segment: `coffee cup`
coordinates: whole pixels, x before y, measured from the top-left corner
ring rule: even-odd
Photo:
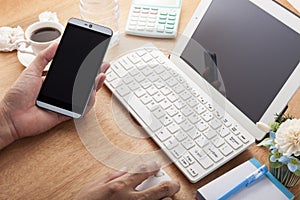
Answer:
[[[21,40],[17,41],[17,50],[23,53],[27,53],[31,54],[36,55],[41,51],[46,48],[51,44],[57,41],[59,41],[63,33],[64,29],[63,25],[57,22],[47,21],[40,21],[30,25],[25,31],[25,40]],[[30,46],[32,50],[32,51],[28,48],[26,48]],[[21,44],[25,44],[25,46],[23,45]]]

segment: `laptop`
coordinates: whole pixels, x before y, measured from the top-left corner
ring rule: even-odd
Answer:
[[[182,35],[179,39],[169,59],[161,57],[158,51],[148,48],[129,53],[114,61],[107,75],[106,85],[120,101],[124,105],[187,178],[191,182],[197,182],[245,150],[257,140],[263,139],[266,133],[257,128],[256,123],[261,122],[267,123],[274,121],[276,113],[281,113],[286,107],[290,99],[299,87],[300,67],[300,20],[298,16],[282,7],[274,1],[268,0],[229,0],[225,3],[221,0],[202,0]]]

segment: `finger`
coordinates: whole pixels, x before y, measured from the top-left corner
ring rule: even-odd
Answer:
[[[95,80],[96,84],[96,91],[98,91],[103,85],[106,78],[106,75],[102,73],[100,73],[96,78],[96,82]]]
[[[34,75],[41,76],[43,71],[45,67],[53,58],[55,54],[58,44],[59,43],[54,43],[50,45],[50,46],[39,53],[29,67],[27,68],[29,72],[33,73]]]
[[[102,184],[107,183],[113,180],[122,176],[127,173],[127,172],[126,168],[123,168],[118,171],[110,172],[106,174],[105,175],[100,177],[91,183],[90,186]]]
[[[172,198],[171,197],[167,197],[162,199],[160,200],[172,200]]]
[[[105,72],[109,69],[110,65],[109,63],[102,63],[101,68],[100,69],[101,73],[107,73]]]
[[[147,197],[144,199],[154,200],[158,200],[164,198],[169,198],[175,194],[180,190],[180,186],[179,182],[175,181],[164,181],[166,182],[161,182],[161,183],[153,187],[147,189],[143,191],[140,191],[138,192],[140,196]]]
[[[160,164],[156,162],[152,162],[148,164],[145,164],[141,165],[137,168],[135,173],[128,174],[125,180],[124,180],[131,188],[135,188],[144,181],[144,180],[158,172],[160,168]]]

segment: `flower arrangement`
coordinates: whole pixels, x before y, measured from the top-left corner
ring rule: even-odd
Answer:
[[[285,181],[281,179],[287,179],[287,174],[282,174],[283,172],[274,171],[275,169],[279,169],[283,167],[287,167],[288,171],[292,173],[293,179],[293,185],[297,184],[300,178],[300,119],[295,119],[290,116],[283,116],[278,118],[277,122],[273,122],[268,125],[264,128],[269,130],[269,137],[263,140],[263,141],[257,145],[267,147],[269,151],[270,171],[282,182]],[[292,186],[291,184],[287,184],[283,183],[287,186]],[[289,179],[284,182],[290,181]],[[279,173],[275,175],[274,173]]]

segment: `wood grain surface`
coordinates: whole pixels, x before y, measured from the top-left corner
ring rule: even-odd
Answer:
[[[112,171],[115,167],[109,166],[97,160],[94,155],[90,154],[81,141],[77,129],[78,122],[70,120],[40,135],[19,140],[0,151],[0,199],[72,199],[85,184],[106,173]],[[102,127],[103,135],[110,143],[122,150],[135,154],[160,150],[151,139],[141,139],[145,133],[124,109],[116,103],[110,91],[104,86],[97,95],[97,101],[91,114]],[[25,29],[30,24],[38,20],[38,14],[44,11],[56,12],[62,24],[66,24],[68,17],[79,17],[79,0],[53,0],[49,1],[23,0],[0,0],[0,26],[7,26],[14,27],[18,25]],[[194,184],[190,183],[172,163],[164,168],[170,176],[180,181],[181,185],[180,193],[176,194],[175,199],[194,199],[197,189],[212,180],[245,161],[253,157],[257,158],[262,164],[268,164],[267,158],[268,150],[253,145],[247,150],[211,174]],[[24,68],[17,59],[17,51],[6,53],[0,53],[0,99],[17,78]],[[183,0],[179,32],[183,31],[200,0]],[[120,0],[120,28],[123,32],[131,2],[130,0]],[[298,91],[290,102],[287,112],[300,118],[300,91]],[[300,199],[300,189],[299,185],[290,189],[295,194],[296,199]],[[126,159],[118,158],[115,162],[120,166],[126,163]],[[132,135],[125,133],[121,130],[123,125],[129,128]],[[96,125],[91,123],[90,130]],[[114,156],[114,152],[110,152],[110,157]],[[176,40],[169,40],[171,44]],[[148,41],[158,41],[153,39]]]

